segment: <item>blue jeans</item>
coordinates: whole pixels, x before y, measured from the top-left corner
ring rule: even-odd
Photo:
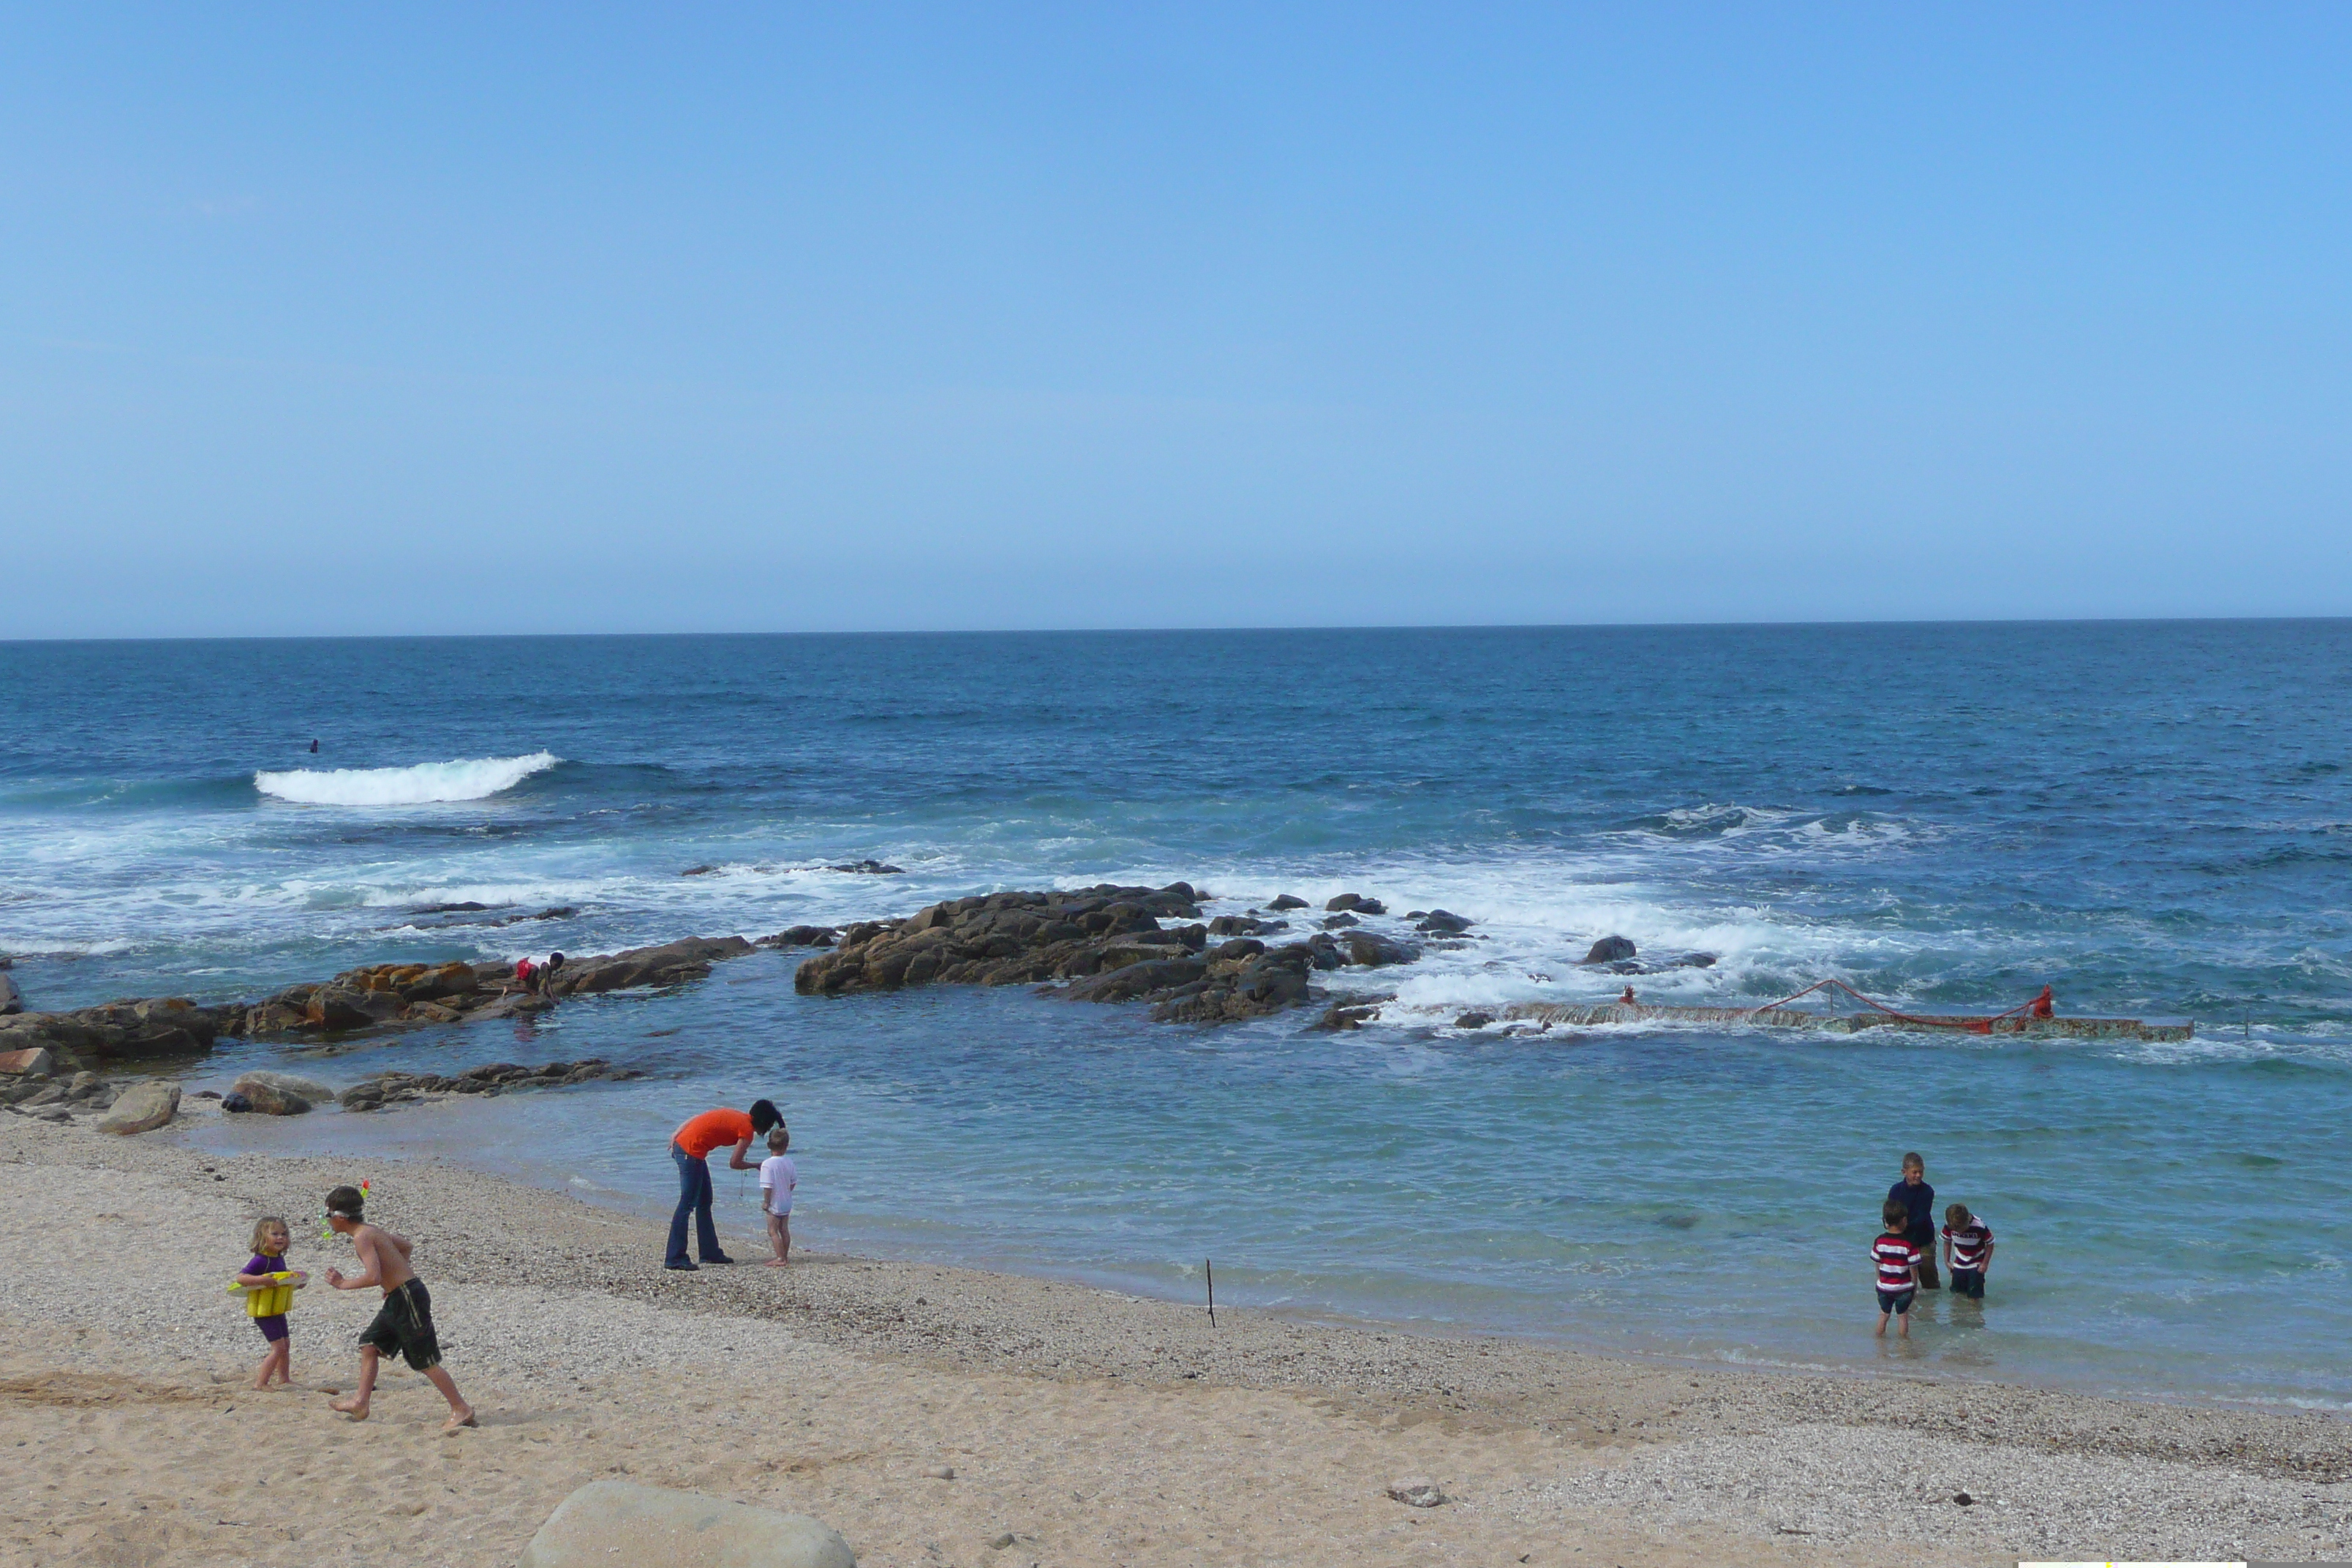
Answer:
[[[712,1261],[722,1255],[712,1215],[713,1188],[707,1160],[687,1154],[675,1142],[669,1149],[679,1177],[679,1196],[670,1226],[667,1262],[678,1265],[689,1261],[686,1248],[689,1214],[696,1223],[697,1239],[703,1262]]]

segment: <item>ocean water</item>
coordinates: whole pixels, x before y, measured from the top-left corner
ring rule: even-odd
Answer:
[[[2352,622],[0,645],[0,948],[34,1007],[167,992],[226,1000],[369,962],[572,952],[888,913],[994,888],[1187,879],[1218,896],[1212,913],[1349,890],[1470,916],[1477,941],[1403,969],[1336,978],[1397,993],[1370,1028],[1313,1035],[1306,1013],[1212,1031],[1011,992],[950,989],[824,1001],[793,994],[793,954],[761,953],[676,993],[581,1000],[539,1021],[426,1031],[329,1053],[231,1043],[192,1082],[268,1063],[340,1079],[383,1068],[606,1054],[646,1069],[644,1081],[366,1117],[247,1120],[181,1133],[228,1147],[436,1151],[627,1205],[666,1207],[667,1130],[706,1105],[774,1097],[793,1125],[805,1244],[1036,1270],[1188,1300],[1213,1258],[1220,1298],[1299,1312],[1557,1338],[1629,1352],[1768,1365],[1924,1370],[2145,1394],[2341,1408],[2352,1403]],[[1720,961],[1633,982],[1647,1000],[1755,1005],[1832,974],[1909,1008],[2000,1010],[2052,983],[2063,1012],[2196,1018],[2187,1045],[1637,1026],[1515,1037],[1451,1026],[1465,1006],[1609,997],[1625,982],[1574,965],[1607,932]],[[1989,1215],[2000,1247],[1982,1309],[1930,1298],[1909,1346],[1876,1343],[1866,1253],[1881,1196],[1913,1148],[1940,1192]],[[887,879],[825,869],[869,855],[906,868]],[[722,1201],[748,1230],[751,1197],[721,1176]]]

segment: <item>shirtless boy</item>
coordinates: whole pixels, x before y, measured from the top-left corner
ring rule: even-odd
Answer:
[[[366,1420],[383,1352],[397,1350],[411,1368],[423,1373],[443,1394],[451,1411],[444,1433],[477,1426],[476,1412],[461,1396],[451,1375],[442,1367],[426,1289],[409,1266],[413,1245],[405,1238],[365,1222],[362,1213],[363,1194],[358,1188],[346,1185],[331,1190],[326,1200],[327,1223],[334,1232],[350,1237],[364,1272],[352,1277],[329,1268],[324,1278],[334,1289],[353,1289],[374,1286],[383,1290],[383,1306],[361,1338],[361,1371],[358,1387],[352,1396],[331,1402],[331,1407],[359,1422]]]

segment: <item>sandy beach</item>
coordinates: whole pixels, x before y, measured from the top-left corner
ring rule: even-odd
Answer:
[[[2322,1416],[2207,1410],[1897,1376],[1829,1379],[1631,1363],[1544,1346],[1304,1324],[1257,1312],[1192,1309],[1056,1282],[847,1257],[798,1256],[792,1267],[664,1274],[654,1226],[570,1198],[438,1163],[371,1162],[374,1218],[414,1237],[455,1375],[484,1417],[480,1430],[440,1437],[441,1402],[420,1377],[393,1369],[366,1425],[331,1414],[328,1390],[348,1388],[374,1293],[306,1289],[293,1312],[295,1391],[257,1395],[246,1385],[261,1343],[224,1287],[260,1213],[293,1220],[292,1264],[319,1274],[349,1248],[324,1245],[314,1215],[325,1187],[353,1174],[332,1161],[205,1157],[158,1136],[125,1140],[12,1117],[0,1120],[0,1301],[5,1301],[0,1446],[14,1451],[0,1550],[6,1563],[508,1564],[558,1500],[588,1479],[621,1475],[821,1517],[845,1532],[866,1564],[1367,1563],[1621,1564],[2011,1562],[2021,1556],[2328,1557],[2352,1549],[2352,1425]],[[1411,1509],[1386,1495],[1402,1477],[1436,1480],[1448,1501]]]

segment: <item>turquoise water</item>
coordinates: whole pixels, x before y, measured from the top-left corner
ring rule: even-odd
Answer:
[[[364,1152],[410,1139],[629,1202],[659,1202],[667,1129],[704,1105],[772,1094],[791,1114],[803,1173],[801,1233],[813,1244],[1023,1268],[1188,1298],[1213,1257],[1221,1299],[1762,1364],[1921,1367],[2126,1391],[2338,1406],[2352,1399],[2343,1132],[2351,1102],[2352,627],[2336,622],[2333,623],[0,647],[0,941],[34,1006],[167,990],[220,998],[385,957],[509,956],[890,912],[992,887],[1189,878],[1231,901],[1353,890],[1472,916],[1481,942],[1393,973],[1399,997],[1360,1034],[1310,1035],[1298,1016],[1209,1032],[1013,993],[941,991],[819,1002],[793,994],[788,954],[742,960],[683,993],[571,1003],[546,1023],[436,1031],[306,1064],[331,1078],[396,1066],[611,1054],[650,1069],[645,1082],[390,1116],[239,1127],[236,1139]],[[1614,994],[1572,961],[1609,931],[1722,962],[1636,983],[1654,999],[1755,1004],[1830,973],[1910,1006],[2000,1008],[2052,982],[2064,1011],[2197,1016],[2186,1046],[1642,1027],[1515,1040],[1449,1026],[1464,1005]],[[1990,1215],[2001,1247],[1983,1310],[1934,1300],[1911,1348],[1876,1345],[1865,1254],[1878,1199],[1912,1147],[1940,1190]],[[514,926],[436,924],[554,907],[574,915]],[[883,879],[821,868],[871,854],[908,869]],[[477,918],[413,912],[460,900],[503,906]],[[233,1046],[220,1073],[284,1053]]]

